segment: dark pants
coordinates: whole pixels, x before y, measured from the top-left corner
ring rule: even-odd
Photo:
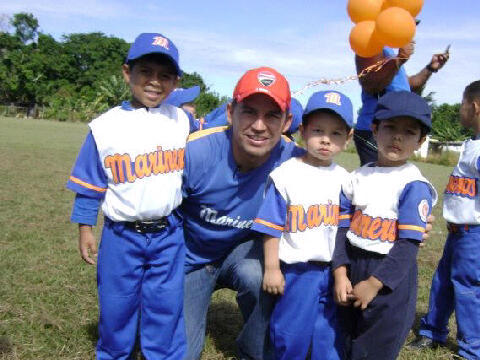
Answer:
[[[414,321],[415,316],[417,281],[417,268],[416,263],[410,270],[403,281],[393,291],[387,288],[382,289],[365,310],[349,307],[343,307],[340,311],[340,320],[345,330],[346,336],[346,359],[357,360],[385,360],[396,359]],[[355,248],[351,246],[352,257],[350,278],[353,286],[359,282],[367,279],[382,261],[385,256]]]
[[[368,130],[358,130],[354,129],[354,141],[360,160],[361,166],[371,162],[376,162],[378,158],[377,145],[372,132]]]

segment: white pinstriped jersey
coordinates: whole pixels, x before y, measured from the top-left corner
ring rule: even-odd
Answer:
[[[443,215],[446,221],[456,224],[465,224],[476,225],[480,224],[480,200],[478,192],[478,184],[480,164],[479,162],[480,154],[480,140],[468,140],[463,143],[460,157],[458,163],[451,173],[448,183],[444,192],[443,209]]]
[[[115,107],[92,121],[89,125],[96,143],[100,160],[108,180],[107,188],[102,205],[103,214],[114,221],[128,221],[156,219],[170,214],[181,202],[181,181],[184,165],[184,150],[189,130],[189,120],[183,111],[171,105],[162,105],[157,108],[140,108],[127,111],[119,107]]]
[[[408,163],[398,167],[375,167],[368,164],[352,172],[350,179],[342,190],[345,195],[351,202],[353,209],[353,214],[347,236],[352,245],[365,250],[382,254],[387,254],[393,246],[394,242],[398,237],[416,239],[421,242],[427,218],[431,211],[431,204],[435,204],[437,200],[437,194],[434,188],[413,164]]]

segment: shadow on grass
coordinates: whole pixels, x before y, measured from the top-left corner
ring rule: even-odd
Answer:
[[[209,335],[218,351],[220,351],[226,357],[234,357],[236,354],[236,345],[235,340],[240,332],[243,324],[243,320],[237,305],[236,304],[226,300],[219,300],[210,305],[207,317],[207,335]]]
[[[0,355],[7,355],[12,353],[13,351],[13,346],[11,340],[6,336],[0,336]]]

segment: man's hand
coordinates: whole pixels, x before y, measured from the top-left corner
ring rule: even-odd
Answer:
[[[419,246],[421,247],[425,246],[425,241],[429,238],[430,234],[429,234],[433,227],[433,224],[435,220],[435,216],[433,215],[429,215],[427,218],[427,222],[425,230],[425,232],[422,236],[422,241]]]
[[[354,307],[361,307],[362,310],[366,309],[369,303],[377,296],[378,292],[383,286],[383,285],[379,280],[372,276],[371,275],[368,279],[360,282],[353,288],[353,295],[357,296],[354,303]]]
[[[79,248],[80,254],[83,260],[87,263],[93,265],[95,264],[95,260],[97,253],[97,243],[92,230],[92,226],[88,225],[79,224]]]
[[[356,299],[352,293],[352,286],[350,281],[346,273],[346,266],[341,266],[334,270],[335,285],[334,283],[334,299],[336,303],[342,306],[347,306],[351,305],[351,302]]]
[[[449,58],[449,52],[447,51],[441,54],[435,54],[433,55],[430,63],[429,66],[434,72],[436,72],[442,68],[448,60]]]
[[[265,269],[263,283],[262,287],[264,291],[273,295],[283,295],[285,286],[285,279],[279,267],[274,269]]]

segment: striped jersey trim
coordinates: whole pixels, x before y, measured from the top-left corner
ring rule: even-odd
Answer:
[[[253,221],[255,222],[262,225],[272,228],[276,230],[283,231],[284,229],[284,227],[279,226],[261,219],[257,218]]]
[[[408,225],[398,225],[398,229],[401,230],[409,230],[416,231],[424,233],[425,232],[425,228],[420,226]]]
[[[228,126],[218,126],[220,127],[215,127],[203,130],[200,130],[192,133],[188,136],[187,141],[187,142],[195,140],[214,133],[225,131],[230,127]]]
[[[101,193],[106,192],[107,189],[105,188],[98,187],[91,184],[85,182],[75,177],[71,176],[69,177],[70,181],[71,181],[84,187]]]

